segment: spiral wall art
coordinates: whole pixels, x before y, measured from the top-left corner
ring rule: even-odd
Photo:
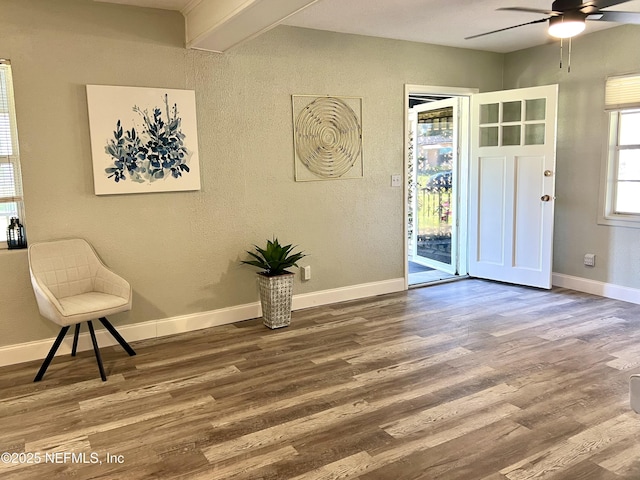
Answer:
[[[362,99],[358,97],[345,97],[292,95],[295,157],[295,181],[325,180],[363,177],[362,138]]]

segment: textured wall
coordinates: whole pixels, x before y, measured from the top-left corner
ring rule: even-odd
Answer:
[[[3,0],[0,4],[0,56],[12,59],[25,190],[28,233],[31,242],[74,236],[87,238],[107,263],[133,283],[134,311],[114,317],[115,324],[132,323],[221,308],[257,301],[254,270],[237,264],[252,243],[262,243],[274,234],[283,241],[296,243],[311,254],[304,262],[313,266],[313,280],[303,283],[296,279],[296,294],[396,278],[403,276],[403,190],[390,187],[390,174],[403,172],[403,87],[404,83],[472,87],[487,91],[501,88],[503,55],[285,27],[280,27],[224,55],[183,49],[183,19],[179,13],[103,4],[86,0]],[[202,191],[134,195],[94,196],[85,84],[121,85],[195,89],[196,93],[202,185]],[[294,183],[291,94],[325,94],[363,97],[364,179],[302,183]],[[0,347],[53,336],[57,329],[38,315],[28,279],[26,252],[0,252]]]
[[[576,38],[573,43],[570,74],[566,68],[567,49],[565,44],[565,67],[559,70],[559,43],[508,54],[505,60],[505,89],[555,83],[559,83],[559,103],[557,165],[557,192],[554,249],[554,272],[640,289],[640,228],[611,227],[597,224],[601,171],[604,159],[608,132],[608,118],[604,110],[604,85],[606,76],[640,72],[640,49],[633,47],[640,44],[640,26],[623,26]],[[584,253],[596,253],[596,268],[583,266]]]

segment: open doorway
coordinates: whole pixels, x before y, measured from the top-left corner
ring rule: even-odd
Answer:
[[[466,277],[468,273],[475,277],[548,289],[552,284],[552,253],[553,239],[558,86],[556,84],[501,91],[479,93],[474,89],[405,85],[405,92],[405,217],[405,272],[406,286],[424,285],[437,280],[422,281],[408,268],[414,264],[451,275],[450,279]],[[446,191],[447,179],[440,181],[446,189],[436,192],[428,184],[436,184],[435,177],[446,177],[446,148],[437,138],[424,154],[419,151],[417,127],[419,120],[415,110],[420,110],[418,103],[432,104],[436,111],[441,107],[434,102],[458,98],[458,121],[453,120],[452,144],[458,148],[451,161],[451,193]],[[418,243],[424,239],[421,227],[430,227],[437,234],[451,217],[451,258],[438,259],[428,254],[418,254]],[[437,216],[446,211],[446,215],[420,221],[417,217],[422,194]],[[442,119],[448,125],[448,112],[425,114],[426,130],[435,130],[436,116],[439,130]],[[417,164],[419,154],[425,157],[435,158],[436,171],[424,168],[421,179]]]
[[[476,90],[435,87],[406,86],[407,124],[406,184],[407,188],[406,223],[407,253],[406,278],[408,287],[420,286],[460,278],[467,275],[466,256],[466,195],[468,171],[468,135],[469,97]]]

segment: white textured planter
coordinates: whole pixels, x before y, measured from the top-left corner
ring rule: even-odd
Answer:
[[[264,325],[272,329],[289,326],[291,318],[291,307],[292,301],[294,273],[289,273],[270,277],[258,272],[258,279],[262,309],[263,321]]]

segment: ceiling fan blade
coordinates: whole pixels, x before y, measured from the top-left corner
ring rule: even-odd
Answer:
[[[549,18],[541,19],[525,23],[504,28],[471,36],[464,38],[467,40],[476,38],[508,30],[524,26],[529,25],[545,22],[549,20]]]
[[[587,1],[583,1],[582,7],[595,7],[598,9],[602,9],[628,2],[629,0],[591,0]]]
[[[640,24],[640,12],[633,12],[611,11],[601,11],[596,15],[593,16],[599,18],[591,18],[587,17],[587,20],[607,21],[611,22],[615,22],[629,24]]]
[[[510,11],[514,11],[534,13],[549,15],[560,15],[562,12],[548,10],[544,10],[522,7],[502,7],[495,10]]]

